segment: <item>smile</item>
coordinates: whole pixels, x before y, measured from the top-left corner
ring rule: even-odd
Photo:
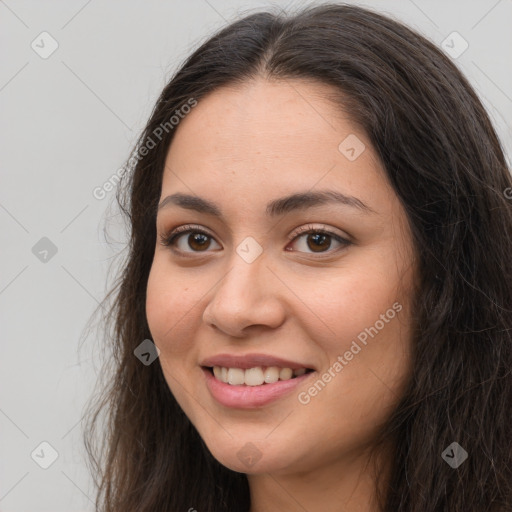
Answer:
[[[242,409],[252,409],[262,407],[290,393],[317,372],[306,369],[296,369],[273,367],[256,367],[247,369],[219,367],[202,367],[208,390],[215,401],[226,407]],[[231,379],[231,383],[222,381],[223,376],[227,379]],[[279,371],[279,378],[272,382],[277,376]],[[284,378],[281,380],[281,371]],[[271,381],[266,383],[265,379]]]
[[[248,386],[258,386],[266,384],[272,384],[279,381],[285,381],[305,374],[312,371],[306,368],[292,369],[287,367],[283,368],[275,366],[264,367],[258,366],[246,369],[240,368],[229,368],[218,366],[214,366],[211,370],[216,379],[224,383],[235,386],[245,385]]]

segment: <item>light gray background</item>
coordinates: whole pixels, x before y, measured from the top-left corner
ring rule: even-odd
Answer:
[[[85,349],[79,352],[77,347],[86,322],[111,283],[110,261],[123,247],[122,230],[111,230],[118,234],[116,243],[107,244],[103,232],[106,211],[115,194],[111,191],[103,201],[92,196],[93,189],[104,184],[123,164],[167,79],[193,48],[215,30],[245,11],[272,5],[265,1],[190,0],[108,1],[102,0],[44,1],[0,0],[0,166],[1,170],[0,211],[1,270],[0,279],[1,339],[0,376],[0,512],[69,512],[93,510],[93,486],[85,464],[80,421],[98,372],[97,356],[101,350],[93,333],[85,336]],[[467,50],[455,60],[482,97],[510,158],[512,146],[512,30],[512,0],[451,1],[437,0],[354,1],[401,19],[440,45],[455,30],[470,44]],[[58,457],[48,469],[42,469],[30,455],[45,440],[58,452]],[[39,34],[48,31],[60,47],[45,60],[31,48],[32,41],[42,46]],[[48,237],[59,251],[45,263],[39,260],[31,250],[42,237]],[[288,0],[273,5],[299,7],[308,3]],[[44,446],[38,449],[39,461],[50,455]]]

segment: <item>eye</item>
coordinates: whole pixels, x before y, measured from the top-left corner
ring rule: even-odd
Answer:
[[[164,233],[160,235],[160,244],[171,247],[175,251],[181,253],[189,253],[208,252],[212,241],[220,247],[220,246],[208,232],[197,226],[184,225],[177,228],[168,233]],[[309,225],[300,228],[291,235],[290,240],[299,246],[299,252],[303,252],[322,253],[333,252],[337,249],[331,250],[333,243],[338,245],[337,250],[353,243],[336,233],[323,228],[316,228],[313,226]],[[288,246],[285,250],[289,251]]]
[[[338,249],[351,245],[351,242],[336,233],[323,228],[316,228],[313,226],[309,225],[300,228],[290,236],[291,242],[296,242],[299,247],[299,252],[308,252],[308,249],[315,253],[320,253],[333,252]],[[333,242],[339,246],[336,249],[330,250],[332,246]]]
[[[181,226],[168,233],[160,234],[160,243],[165,246],[169,246],[178,252],[206,252],[214,239],[210,234],[201,228],[187,225]],[[188,251],[187,247],[193,249]],[[186,238],[185,235],[189,235]]]

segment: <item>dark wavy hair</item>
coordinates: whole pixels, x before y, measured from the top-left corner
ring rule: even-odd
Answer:
[[[228,25],[195,50],[164,88],[130,159],[116,196],[131,231],[123,265],[115,283],[103,301],[106,344],[112,351],[107,357],[101,395],[90,400],[84,439],[97,491],[96,507],[103,512],[172,512],[194,508],[201,512],[249,512],[250,496],[247,475],[224,468],[212,455],[168,388],[159,361],[145,367],[134,355],[134,348],[151,335],[145,313],[146,287],[156,241],[156,216],[166,156],[175,130],[166,130],[142,159],[140,150],[168,119],[192,98],[198,100],[223,86],[241,84],[259,77],[275,80],[305,80],[332,86],[340,109],[366,132],[408,217],[417,256],[419,283],[413,299],[412,375],[401,401],[380,432],[379,443],[395,438],[390,476],[382,492],[376,491],[382,512],[479,512],[512,510],[512,264],[512,205],[507,196],[512,183],[502,148],[488,116],[472,87],[453,63],[434,44],[397,21],[361,7],[336,4],[308,7],[295,14],[264,12],[251,14]],[[455,441],[468,452],[468,459],[455,470],[441,458],[442,452]],[[100,417],[106,420],[99,433]]]

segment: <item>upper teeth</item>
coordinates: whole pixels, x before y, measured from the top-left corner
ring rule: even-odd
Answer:
[[[280,380],[288,380],[295,376],[299,376],[306,373],[306,368],[302,368],[293,370],[290,368],[268,367],[254,367],[249,369],[233,368],[214,366],[213,371],[216,378],[221,381],[233,385],[240,385],[257,386],[266,383],[274,383]]]

